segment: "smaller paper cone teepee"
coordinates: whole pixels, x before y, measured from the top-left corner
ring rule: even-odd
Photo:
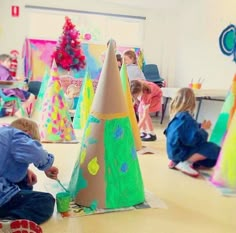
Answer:
[[[44,96],[46,92],[46,90],[50,76],[49,74],[49,70],[47,69],[45,72],[44,76],[43,77],[39,92],[37,98],[31,118],[35,120],[36,121],[40,120],[38,119],[40,115],[40,113],[42,110],[42,103],[44,99]]]
[[[136,150],[140,150],[142,148],[142,144],[138,127],[137,121],[134,110],[130,89],[127,72],[126,66],[123,62],[123,64],[120,71],[121,78],[123,90],[124,91],[125,99],[127,106],[129,114],[131,124],[135,142],[136,148]]]
[[[143,183],[138,160],[128,111],[123,92],[119,72],[115,55],[113,41],[109,45],[99,81],[95,94],[89,117],[83,135],[79,157],[76,163],[70,180],[69,189],[76,203],[80,205],[90,207],[94,209],[99,208],[115,208],[128,207],[144,202],[144,192]]]
[[[92,103],[94,96],[94,91],[93,84],[88,72],[86,72],[83,82],[81,91],[80,92],[79,99],[76,108],[76,110],[73,121],[73,125],[74,129],[82,129],[84,128],[87,121]]]
[[[235,154],[236,148],[236,92],[236,76],[235,74],[229,95],[227,97],[220,115],[217,121],[215,128],[212,132],[219,136],[220,142],[223,141],[222,148],[216,165],[211,180],[214,184],[235,189],[236,189],[236,152]],[[220,123],[225,126],[223,129],[216,127]],[[211,140],[215,139],[217,137],[212,137]],[[221,114],[224,114],[224,117],[221,117]],[[214,132],[215,129],[219,132]],[[226,121],[227,122],[223,122],[223,120]]]
[[[42,142],[68,142],[76,140],[70,117],[70,115],[66,106],[64,95],[64,93],[61,87],[57,70],[56,62],[53,62],[47,86],[43,99],[40,113],[38,117],[39,127],[41,139]]]

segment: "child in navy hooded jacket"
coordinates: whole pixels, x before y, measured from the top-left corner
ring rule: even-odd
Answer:
[[[170,115],[171,119],[164,133],[166,137],[166,141],[167,151],[168,157],[171,161],[169,165],[170,168],[175,168],[179,170],[188,175],[195,177],[200,174],[194,168],[201,166],[208,167],[213,167],[216,163],[220,150],[219,146],[211,142],[208,142],[208,134],[206,130],[210,128],[211,124],[210,121],[205,121],[201,124],[197,123],[197,121],[193,118],[193,114],[195,107],[195,96],[193,90],[189,88],[181,88],[177,93],[176,97],[172,101],[170,105]]]

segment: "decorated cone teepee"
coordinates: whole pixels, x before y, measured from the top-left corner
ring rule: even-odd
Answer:
[[[234,114],[230,127],[226,136],[216,165],[215,168],[213,175],[211,179],[212,183],[225,187],[236,189],[236,153],[235,155],[236,147],[236,143],[235,145],[236,137],[236,114]]]
[[[42,109],[40,113],[39,120],[39,127],[41,139],[42,142],[70,142],[76,140],[70,117],[70,115],[66,106],[64,95],[59,79],[57,68],[55,61],[54,60],[51,70],[50,78],[48,83],[42,104]]]
[[[93,84],[88,72],[86,72],[83,82],[82,88],[80,92],[79,99],[79,100],[77,104],[76,110],[73,121],[73,125],[74,129],[82,129],[84,128],[89,115],[90,110],[94,96],[94,91]]]
[[[140,150],[142,148],[142,144],[140,136],[140,133],[138,128],[137,121],[134,110],[130,89],[127,72],[126,66],[123,62],[120,72],[121,78],[123,90],[124,91],[125,99],[127,106],[129,114],[131,124],[133,132],[136,148],[136,150]]]
[[[73,198],[77,204],[93,208],[115,208],[128,207],[144,202],[144,192],[143,183],[136,151],[129,115],[122,88],[119,72],[115,55],[113,43],[110,43],[108,49],[95,95],[88,120],[83,135],[79,157],[76,163],[70,180],[69,189]]]
[[[210,141],[215,143],[219,145],[221,145],[226,134],[228,129],[229,129],[230,123],[232,119],[234,112],[236,108],[236,75],[235,73],[232,83],[232,85],[224,103],[221,111],[214,127],[212,133],[210,137]]]
[[[218,131],[218,134],[222,137],[220,138],[223,142],[222,148],[211,180],[214,184],[231,188],[236,189],[236,155],[235,157],[236,145],[235,143],[236,139],[236,76],[235,74],[233,81],[230,92],[223,106],[222,114],[227,115],[224,117],[226,121],[225,125],[225,129],[223,133],[223,129],[222,131]],[[219,122],[220,115],[218,120]],[[220,123],[223,124],[223,122]],[[216,132],[215,133],[217,136]]]
[[[39,92],[37,98],[31,118],[35,120],[36,121],[40,120],[38,119],[40,114],[42,110],[42,104],[48,83],[50,77],[48,68],[45,72],[44,76],[43,77]],[[51,72],[57,72],[52,70]],[[54,76],[55,76],[55,74],[51,74]]]

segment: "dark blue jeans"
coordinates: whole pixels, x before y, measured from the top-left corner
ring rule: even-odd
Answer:
[[[53,196],[49,193],[42,192],[32,191],[32,186],[27,186],[27,179],[24,179],[22,182],[18,183],[19,186],[22,190],[18,193],[9,201],[0,207],[0,218],[7,219],[27,219],[36,222],[38,225],[48,220],[52,215],[54,210],[55,200]]]

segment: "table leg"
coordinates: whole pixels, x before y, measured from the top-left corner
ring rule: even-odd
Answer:
[[[196,113],[196,118],[195,118],[197,121],[199,114],[202,102],[202,98],[198,98],[197,100],[199,101]]]
[[[165,97],[164,105],[163,103],[162,106],[162,114],[160,124],[164,123],[163,122],[163,120],[164,118],[167,105],[170,98],[169,97]]]

